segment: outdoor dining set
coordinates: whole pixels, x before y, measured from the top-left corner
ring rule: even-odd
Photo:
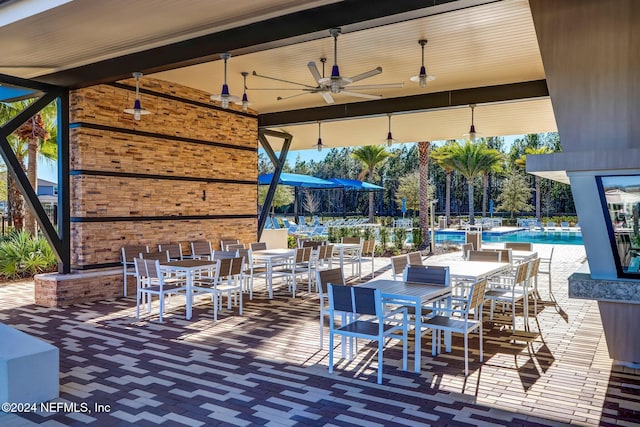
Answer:
[[[534,301],[534,315],[537,315],[538,275],[550,273],[551,256],[542,260],[529,243],[506,243],[503,248],[475,249],[472,244],[464,245],[459,259],[424,258],[418,251],[390,257],[391,273],[375,277],[376,241],[345,237],[339,244],[300,238],[296,248],[268,248],[265,243],[244,244],[235,239],[221,240],[219,250],[213,250],[210,241],[192,241],[187,251],[179,244],[161,244],[153,249],[147,246],[122,246],[122,259],[126,293],[126,277],[136,279],[136,317],[140,319],[140,309],[146,305],[148,314],[152,312],[152,298],[159,299],[159,321],[162,322],[168,298],[178,295],[186,296],[185,318],[191,320],[195,296],[208,295],[213,305],[213,320],[217,321],[225,297],[228,311],[236,307],[241,316],[243,295],[252,301],[255,283],[264,284],[265,295],[271,300],[274,296],[274,278],[281,278],[292,298],[296,298],[299,284],[305,283],[309,294],[319,298],[320,349],[324,347],[325,327],[329,325],[329,371],[333,371],[334,336],[341,336],[342,357],[351,359],[359,337],[378,342],[378,383],[382,382],[383,350],[388,340],[392,338],[401,340],[403,351],[402,364],[405,371],[408,363],[409,332],[413,331],[414,372],[421,372],[421,335],[431,333],[432,356],[452,349],[452,333],[461,334],[464,340],[465,376],[469,373],[469,336],[477,335],[479,339],[479,358],[482,363],[482,342],[483,308],[488,300],[489,321],[498,309],[510,316],[513,337],[519,336],[516,327],[516,306],[522,306],[525,334],[529,331],[529,301]],[[370,280],[364,282],[362,265],[371,261]]]

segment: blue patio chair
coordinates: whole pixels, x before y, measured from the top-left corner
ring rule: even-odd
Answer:
[[[286,218],[283,218],[283,222],[284,226],[288,231],[289,234],[293,234],[297,232],[298,230],[298,226],[295,224],[290,223]]]
[[[278,218],[274,217],[272,219],[272,224],[274,229],[282,229],[282,227],[280,225]]]
[[[270,229],[274,228],[273,225],[273,223],[271,217],[267,217],[265,221],[264,229]]]
[[[402,339],[403,349],[402,369],[407,371],[407,344],[408,340],[407,321],[407,312],[405,307],[401,307],[396,310],[386,313],[384,312],[381,294],[379,289],[338,285],[328,283],[330,326],[329,363],[329,373],[333,373],[334,334],[356,339],[361,338],[378,341],[378,360],[377,383],[382,384],[383,364],[383,354],[384,342],[388,338]],[[352,320],[345,324],[337,326],[334,321],[337,312],[348,312],[353,314]],[[361,316],[372,316],[371,320],[362,320]]]
[[[319,220],[319,219],[318,215],[314,215],[312,221],[312,226],[317,227],[321,225],[322,225]]]

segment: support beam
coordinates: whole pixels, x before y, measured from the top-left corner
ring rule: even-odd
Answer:
[[[63,243],[50,221],[31,184],[28,179],[26,174],[8,141],[8,137],[17,129],[30,118],[41,110],[50,103],[60,96],[65,96],[65,92],[62,89],[58,88],[47,93],[33,103],[7,123],[0,128],[0,153],[6,165],[8,171],[14,179],[19,190],[25,199],[28,208],[35,214],[36,220],[45,237],[51,246],[60,264],[70,264],[69,251],[64,252]],[[23,86],[28,87],[28,82],[21,82]],[[66,133],[68,137],[68,125]]]
[[[58,273],[69,273],[71,268],[71,253],[70,244],[71,240],[70,229],[70,175],[69,118],[69,91],[66,89],[57,101],[58,125],[58,221],[58,235],[61,241],[61,252],[60,257],[63,261],[58,264]]]
[[[339,120],[396,113],[403,113],[424,111],[466,106],[473,103],[478,104],[503,102],[548,97],[549,93],[545,80],[532,81],[500,85],[464,89],[417,95],[351,103],[269,113],[259,115],[259,127],[279,126],[309,123],[320,121]]]
[[[272,180],[269,186],[262,209],[259,215],[258,226],[258,238],[260,238],[268,215],[271,208],[276,189],[282,172],[291,143],[293,138],[291,134],[265,129],[259,130],[259,139],[275,167]],[[267,136],[281,138],[284,140],[282,148],[280,152],[280,156],[278,159],[275,153],[268,141]]]

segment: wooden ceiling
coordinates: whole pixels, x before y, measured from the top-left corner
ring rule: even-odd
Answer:
[[[386,112],[403,111],[391,118],[394,138],[407,142],[461,138],[470,126],[470,109],[465,105],[451,101],[435,108],[406,111],[404,97],[460,92],[466,89],[544,80],[545,76],[528,2],[524,0],[482,1],[478,0],[436,1],[428,8],[421,2],[251,0],[231,2],[224,0],[149,0],[96,2],[76,1],[34,2],[58,5],[28,18],[1,21],[9,6],[30,2],[24,0],[0,6],[0,36],[3,41],[3,58],[0,62],[0,72],[73,87],[104,81],[121,79],[134,71],[153,72],[152,77],[174,82],[217,94],[223,82],[223,65],[218,55],[227,50],[233,54],[228,64],[228,82],[232,94],[241,96],[243,87],[241,72],[248,71],[309,85],[315,85],[306,63],[326,57],[329,73],[333,58],[333,42],[328,29],[340,25],[344,33],[338,37],[338,62],[342,76],[352,76],[380,66],[384,72],[358,83],[369,84],[405,82],[402,88],[361,91],[370,94],[381,94],[387,102],[381,110],[372,109],[363,117],[337,121],[338,115],[323,120],[323,138],[328,146],[360,145],[382,143],[387,130]],[[557,130],[550,99],[544,93],[522,101],[514,91],[513,99],[495,102],[489,97],[479,96],[468,101],[477,103],[475,125],[485,137]],[[252,110],[261,115],[327,106],[320,94],[306,94],[286,100],[276,99],[298,93],[296,85],[262,79],[249,75],[247,85]],[[309,149],[317,139],[317,115],[310,114],[306,119],[296,116],[298,123],[282,122],[287,126],[269,125],[274,129],[283,129],[293,134],[293,149]],[[421,59],[419,39],[428,39],[424,56],[428,72],[436,77],[424,90],[408,79],[418,73]],[[334,105],[375,102],[337,94]],[[190,66],[169,69],[185,63]]]

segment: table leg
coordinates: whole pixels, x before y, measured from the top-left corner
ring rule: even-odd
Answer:
[[[266,262],[267,264],[267,283],[269,299],[273,299],[272,277],[273,271],[271,258],[267,258]]]
[[[421,304],[417,302],[415,309],[415,351],[414,370],[416,373],[420,373],[421,359]]]
[[[187,271],[186,280],[186,320],[190,320],[192,316],[193,292],[193,279],[194,271]]]

